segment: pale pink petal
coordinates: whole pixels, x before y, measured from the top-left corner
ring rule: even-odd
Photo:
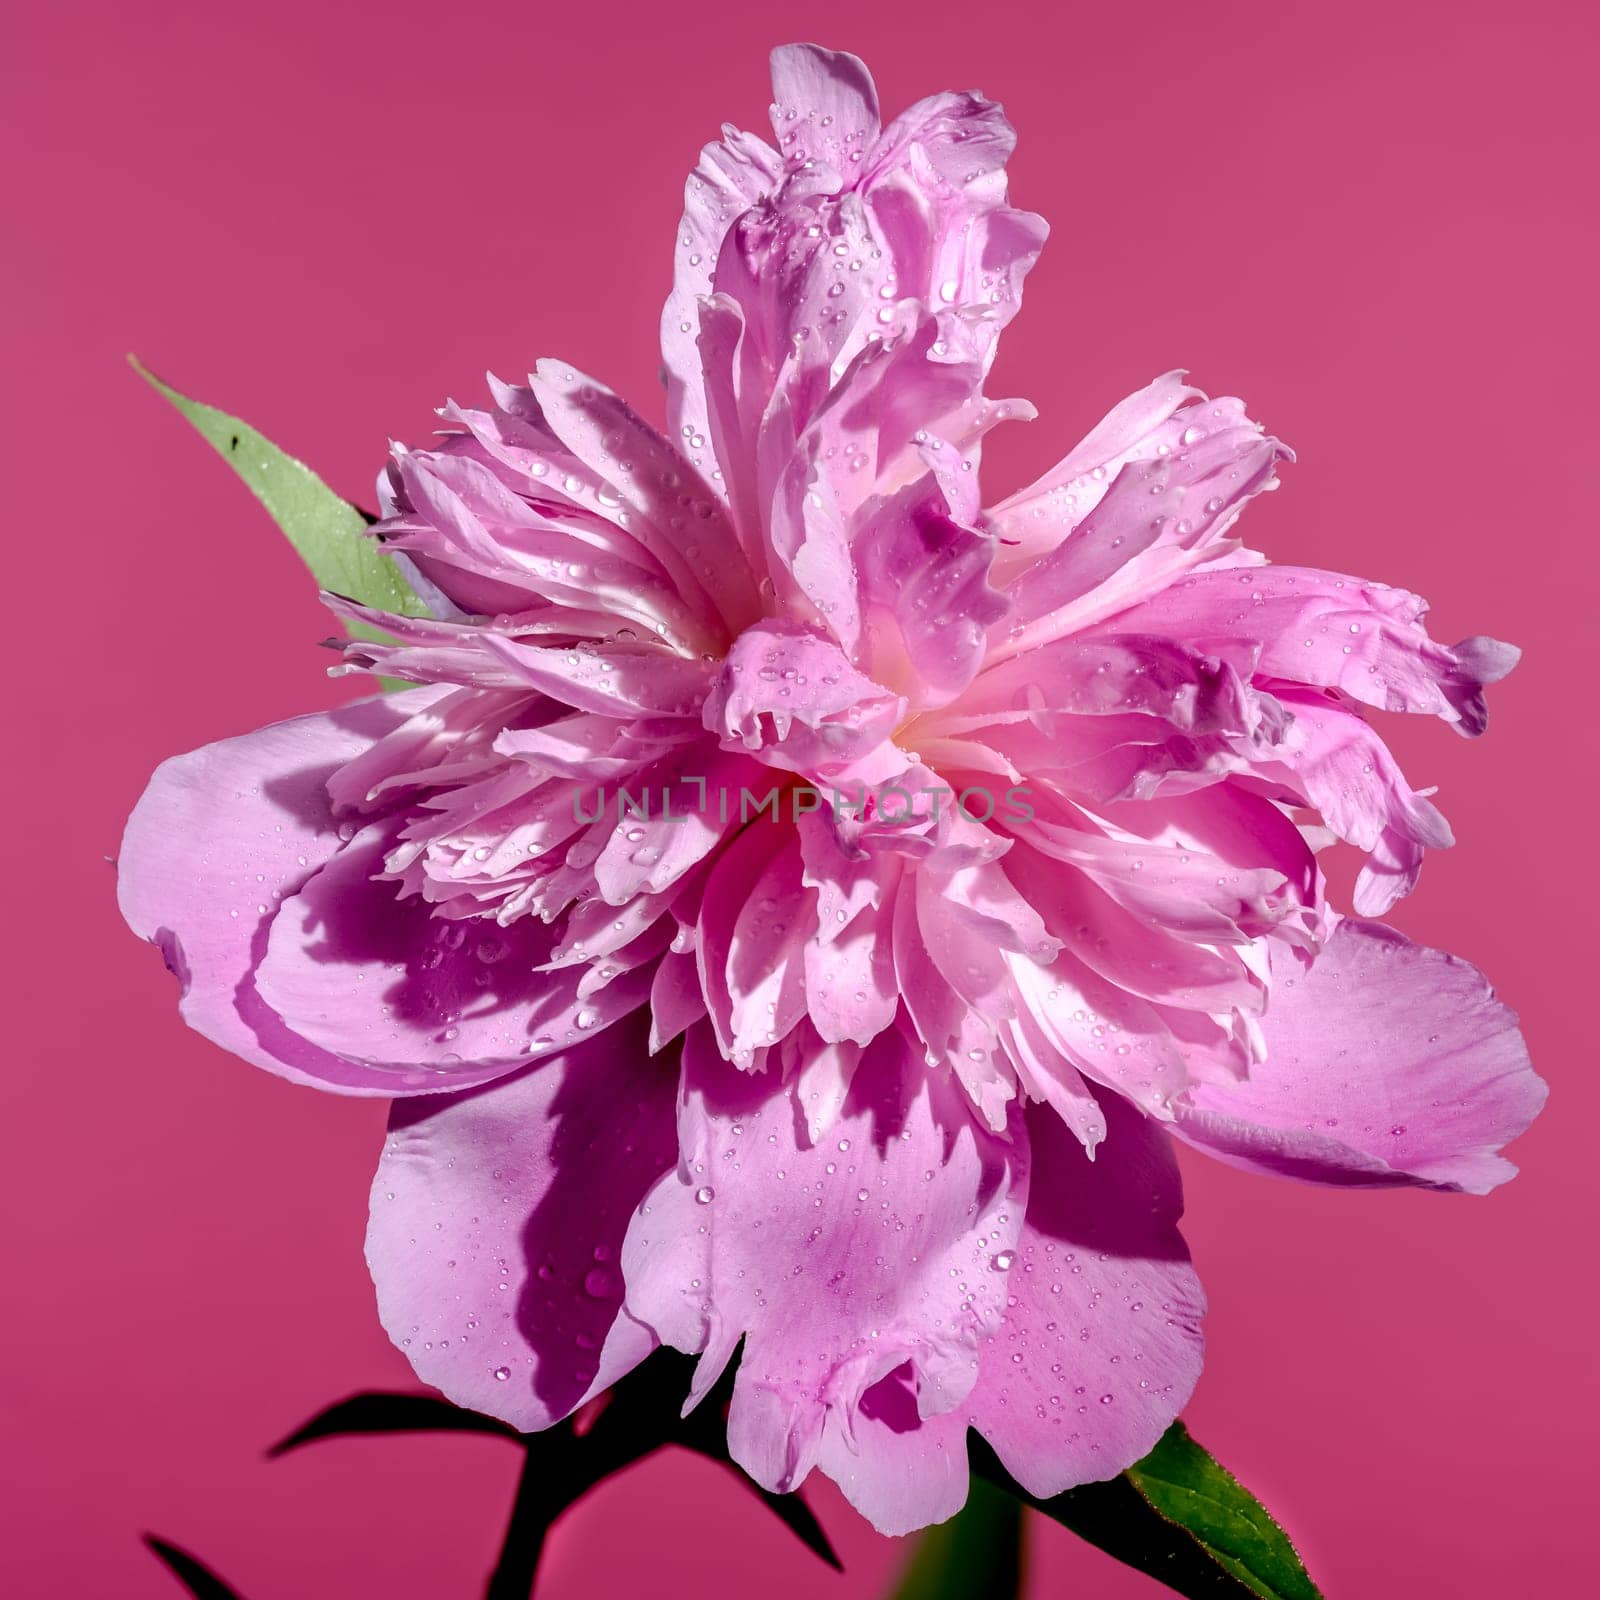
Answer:
[[[360,834],[286,898],[268,930],[253,982],[260,999],[292,1034],[365,1067],[365,1081],[383,1084],[386,1072],[403,1087],[455,1088],[501,1075],[525,1061],[570,1047],[644,1003],[650,974],[628,973],[587,1001],[577,995],[582,970],[539,971],[550,955],[556,935],[542,923],[522,921],[506,927],[434,917],[425,903],[397,897],[395,885],[380,878],[391,835],[377,825]]]
[[[474,430],[471,435],[447,436],[437,451],[397,451],[385,503],[389,514],[375,531],[390,550],[399,554],[465,614],[553,620],[577,635],[610,633],[625,625],[702,650],[717,642],[717,624],[702,596],[686,605],[667,569],[633,534],[613,520],[619,508],[602,500],[600,483],[545,430],[500,412],[473,412],[450,408],[449,415]],[[507,399],[527,392],[499,387]]]
[[[719,500],[686,459],[609,389],[560,362],[541,361],[529,385],[550,425],[575,456],[595,473],[595,510],[623,520],[630,533],[656,557],[684,597],[708,594],[730,636],[760,616],[755,581]]]
[[[669,433],[680,451],[710,480],[719,460],[732,466],[735,452],[720,450],[713,456],[708,443],[712,435],[704,375],[702,299],[711,293],[713,272],[728,230],[736,218],[775,190],[784,170],[781,157],[759,138],[724,124],[723,140],[706,145],[685,186],[683,215],[675,240],[673,285],[661,316],[661,346],[666,380]]]
[[[964,1411],[1019,1483],[1032,1494],[1047,1498],[1081,1483],[1110,1478],[1146,1454],[1187,1402],[1201,1369],[1204,1298],[1177,1225],[1182,1209],[1180,1182],[1167,1135],[1130,1108],[1108,1099],[1106,1140],[1092,1162],[1053,1116],[1037,1110],[1028,1117],[1035,1164],[1026,1222],[1005,1274],[1010,1293],[1003,1325],[984,1342],[977,1383]]]
[[[756,1050],[780,1041],[806,1013],[805,949],[817,926],[813,898],[803,885],[799,838],[786,829],[780,845],[753,884],[733,923],[724,970],[729,1000],[727,1026],[729,1056],[735,1062],[748,1062]]]
[[[571,1412],[588,1393],[613,1383],[654,1347],[654,1338],[621,1312],[623,1285],[619,1257],[633,1209],[677,1155],[673,1110],[677,1076],[669,1063],[648,1061],[642,1025],[632,1022],[483,1091],[398,1102],[372,1189],[366,1251],[384,1327],[421,1377],[457,1404],[499,1417],[524,1431],[544,1428]]]
[[[649,1004],[651,1023],[650,1048],[652,1053],[659,1050],[707,1014],[694,953],[675,950],[669,951],[658,964],[652,983]]]
[[[850,1503],[882,1534],[900,1536],[948,1519],[964,1506],[969,1490],[967,1446],[968,1420],[963,1410],[929,1417],[919,1416],[914,1370],[906,1363],[864,1391],[847,1433],[844,1424],[831,1414],[825,1422],[817,1456],[817,1468],[837,1483]]]
[[[826,1040],[814,1026],[802,1024],[785,1043],[785,1054],[799,1064],[794,1070],[794,1094],[804,1120],[809,1141],[815,1144],[833,1128],[843,1107],[861,1055],[861,1046],[847,1039],[835,1041]]]
[[[774,621],[746,630],[729,653],[705,703],[704,723],[729,749],[747,749],[767,763],[799,772],[817,773],[854,762],[886,740],[905,713],[904,702],[857,671],[833,642],[796,624]]]
[[[1472,639],[1453,649],[1430,640],[1422,623],[1426,603],[1406,591],[1318,570],[1273,565],[1246,570],[1206,570],[1144,602],[1116,622],[1119,629],[1152,629],[1214,649],[1238,642],[1259,647],[1258,672],[1271,678],[1338,689],[1358,701],[1381,709],[1438,715],[1467,735],[1482,733],[1487,714],[1481,689],[1512,669],[1518,652],[1496,641]]]
[[[860,185],[869,200],[876,225],[890,246],[899,294],[913,296],[942,312],[948,356],[976,359],[986,371],[1002,330],[1020,308],[1023,281],[1040,252],[1048,230],[1043,219],[1007,205],[1005,166],[1015,146],[1015,134],[1000,107],[975,92],[936,94],[916,103],[891,123],[866,158]]]
[[[159,768],[127,825],[118,860],[118,903],[132,930],[156,944],[182,986],[181,1010],[191,1026],[235,1054],[282,1077],[350,1094],[389,1095],[437,1090],[438,1080],[397,1073],[337,1054],[285,1024],[259,993],[255,974],[282,906],[345,847],[327,792],[328,781],[342,767],[434,703],[440,691],[429,689],[363,701],[339,710],[297,718],[172,759]],[[500,1064],[464,1065],[461,1081],[481,1081],[505,1070]]]
[[[773,103],[770,115],[777,143],[791,165],[816,160],[829,165],[842,181],[855,178],[854,168],[879,133],[879,111],[875,87],[865,64],[856,56],[811,45],[786,45],[771,52]]]
[[[1207,400],[1204,394],[1184,383],[1185,372],[1172,370],[1118,404],[1072,451],[1039,479],[999,503],[990,513],[992,524],[1003,545],[996,564],[997,580],[1006,582],[1061,542],[1095,508],[1129,460],[1156,460],[1158,453],[1169,454],[1182,447],[1182,436],[1195,419],[1170,425],[1181,409]],[[1236,400],[1216,402],[1229,418],[1244,413]]]
[[[816,1461],[828,1415],[850,1416],[867,1389],[908,1360],[916,1371],[917,1410],[927,1417],[952,1410],[971,1389],[972,1359],[983,1332],[998,1325],[1007,1286],[995,1258],[1014,1248],[1026,1195],[1025,1152],[974,1123],[959,1094],[918,1070],[895,1032],[883,1034],[864,1054],[841,1114],[825,1139],[808,1147],[798,1142],[791,1098],[770,1077],[740,1073],[718,1057],[706,1032],[696,1030],[686,1043],[680,1133],[682,1168],[656,1185],[630,1229],[623,1257],[630,1313],[677,1347],[704,1353],[695,1389],[702,1392],[742,1338],[744,1343],[729,1421],[729,1450],[759,1483],[782,1491],[795,1487]]]
[[[1013,578],[1014,606],[996,630],[991,660],[999,660],[1112,617],[1176,579],[1213,553],[1250,498],[1276,485],[1276,465],[1288,452],[1248,420],[1240,410],[1188,448],[1123,465],[1103,497],[1088,491],[1075,500],[1070,491],[1056,514],[1074,519],[1058,544]],[[1138,621],[1116,624],[1121,633],[1171,631],[1177,638],[1207,638],[1205,632],[1158,629]],[[1247,573],[1229,572],[1228,582],[1249,584]]]
[[[720,750],[703,736],[687,746],[673,760],[601,793],[616,821],[593,864],[595,886],[608,906],[623,906],[637,894],[664,894],[710,855],[724,837],[741,822],[741,795],[769,787],[770,773],[754,760]]]
[[[1454,841],[1448,823],[1429,799],[1410,788],[1388,748],[1355,706],[1315,691],[1289,686],[1277,690],[1281,702],[1294,718],[1280,761],[1262,767],[1317,810],[1332,833],[1370,853],[1354,889],[1354,909],[1363,916],[1380,916],[1415,885],[1425,849],[1449,847]]]
[[[1373,1187],[1407,1182],[1481,1194],[1516,1171],[1498,1150],[1527,1127],[1544,1102],[1546,1087],[1533,1072],[1514,1016],[1469,962],[1418,945],[1376,923],[1343,922],[1315,965],[1305,973],[1291,955],[1274,955],[1272,1001],[1263,1023],[1267,1055],[1242,1083],[1200,1085],[1179,1112],[1176,1132],[1233,1165],[1330,1184]]]
[[[490,659],[498,661],[506,678],[577,708],[621,718],[640,716],[695,717],[712,675],[702,659],[681,657],[645,646],[573,649],[525,645],[491,631],[482,634],[482,648]],[[390,656],[384,670],[404,667],[404,663]]]
[[[953,517],[945,489],[930,474],[884,502],[854,540],[862,594],[865,663],[872,678],[904,695],[915,710],[945,705],[966,689],[981,667],[987,630],[1006,610],[1006,601],[988,583],[994,540]]]
[[[864,1046],[891,1024],[900,1002],[895,969],[891,917],[870,911],[853,919],[833,937],[824,939],[820,930],[806,941],[802,954],[807,1012],[821,1039],[833,1043],[851,1039]]]

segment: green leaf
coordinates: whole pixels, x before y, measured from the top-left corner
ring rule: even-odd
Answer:
[[[143,1537],[146,1545],[169,1569],[195,1600],[242,1600],[237,1592],[195,1557],[182,1549],[154,1535],[146,1533]]]
[[[974,1471],[1122,1562],[1144,1572],[1191,1600],[1321,1600],[1320,1594],[1283,1531],[1254,1497],[1189,1436],[1181,1423],[1174,1423],[1152,1452],[1119,1477],[1105,1482],[1085,1484],[1048,1499],[1032,1497],[1015,1484],[984,1440],[973,1434],[969,1444]]]
[[[1148,1455],[1128,1470],[1127,1477],[1158,1513],[1186,1530],[1224,1567],[1266,1600],[1320,1600],[1319,1592],[1285,1533],[1260,1502],[1190,1436],[1182,1424],[1176,1421]]]
[[[894,1593],[894,1600],[1012,1600],[1022,1592],[1022,1505],[1014,1495],[984,1479],[974,1477],[965,1506],[951,1519],[924,1531]]]
[[[361,511],[341,499],[301,462],[289,456],[247,424],[222,411],[181,394],[130,356],[132,368],[177,408],[226,461],[261,502],[295,548],[321,588],[375,608],[406,616],[426,616],[427,610],[394,561],[368,532],[368,521]],[[352,623],[349,631],[362,637],[378,637],[371,630]]]

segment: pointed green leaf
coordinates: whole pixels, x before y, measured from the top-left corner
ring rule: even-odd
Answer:
[[[1287,1537],[1256,1500],[1175,1422],[1152,1452],[1116,1479],[1082,1485],[1046,1500],[1030,1496],[1016,1485],[982,1437],[970,1435],[972,1469],[1104,1551],[1192,1600],[1322,1600]]]
[[[1022,1505],[1014,1495],[980,1477],[972,1478],[966,1505],[952,1518],[923,1532],[893,1594],[893,1600],[969,1600],[980,1595],[986,1600],[1012,1600],[1022,1592]]]
[[[143,1536],[145,1544],[167,1567],[195,1600],[242,1600],[237,1592],[195,1557],[182,1549],[154,1535],[148,1533]]]
[[[426,616],[428,611],[395,562],[367,532],[368,522],[360,511],[340,498],[302,463],[283,452],[252,427],[222,411],[181,394],[130,356],[132,367],[177,408],[228,463],[267,510],[295,548],[321,588],[388,612],[409,616]],[[370,631],[353,624],[351,631],[366,636]]]
[[[1319,1593],[1288,1537],[1259,1501],[1189,1435],[1181,1422],[1175,1422],[1148,1455],[1125,1474],[1158,1513],[1187,1530],[1218,1562],[1266,1600],[1319,1600]]]

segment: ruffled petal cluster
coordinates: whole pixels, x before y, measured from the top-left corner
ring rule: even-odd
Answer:
[[[1472,737],[1516,651],[1489,639],[1435,643],[1415,595],[1351,576],[1272,564],[1239,541],[1238,517],[1292,457],[1232,399],[1211,400],[1172,372],[1127,399],[1038,483],[986,505],[979,464],[987,429],[1032,408],[985,393],[991,361],[1047,230],[1006,198],[1011,126],[980,94],[936,94],[884,126],[870,76],[856,58],[802,45],[774,52],[773,142],[729,128],[690,175],[661,336],[668,390],[665,435],[597,381],[551,360],[477,410],[451,404],[432,446],[393,452],[376,532],[430,604],[423,620],[327,601],[387,637],[348,645],[343,667],[417,685],[210,747],[162,766],[130,822],[119,866],[124,914],[167,955],[193,1026],[267,1071],[343,1093],[396,1096],[367,1245],[384,1324],[428,1383],[528,1430],[560,1419],[664,1343],[700,1355],[690,1405],[734,1362],[731,1453],[771,1490],[823,1470],[885,1532],[942,1520],[963,1502],[970,1427],[1036,1495],[1111,1476],[1149,1449],[1185,1402],[1200,1370],[1202,1294],[1181,1240],[1174,1135],[1237,1165],[1328,1183],[1487,1190],[1513,1170],[1498,1153],[1543,1100],[1513,1018],[1474,969],[1371,923],[1414,885],[1424,851],[1451,843],[1443,815],[1400,774],[1369,713],[1420,712]],[[1350,918],[1328,904],[1316,851],[1340,839],[1366,854]]]

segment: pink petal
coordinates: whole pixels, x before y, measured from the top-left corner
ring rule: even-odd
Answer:
[[[764,792],[771,774],[751,758],[722,751],[703,736],[684,746],[673,760],[599,795],[600,805],[610,801],[610,814],[617,818],[593,866],[596,887],[607,905],[622,906],[639,893],[665,894],[711,854],[741,818],[741,796],[747,792]]]
[[[1482,1194],[1513,1175],[1515,1168],[1496,1152],[1527,1127],[1544,1102],[1546,1087],[1533,1072],[1515,1018],[1472,964],[1413,943],[1383,925],[1346,920],[1307,974],[1289,954],[1273,953],[1271,1005],[1263,1021],[1267,1054],[1244,1082],[1197,1086],[1177,1118],[1179,1136],[1237,1166],[1334,1185],[1375,1186],[1403,1183]]]
[[[1187,448],[1125,463],[1101,497],[1096,481],[1056,490],[1049,511],[1068,527],[1057,545],[1012,580],[1016,606],[995,633],[995,660],[1111,617],[1167,585],[1211,554],[1250,498],[1276,486],[1276,464],[1288,454],[1283,445],[1251,424],[1236,401],[1228,414],[1206,418],[1211,427]],[[1205,631],[1159,630],[1142,623],[1118,624],[1119,632],[1170,631],[1178,638],[1206,638]],[[1193,415],[1222,409],[1196,406],[1179,412],[1170,427]],[[1190,428],[1173,442],[1180,443],[1199,428]]]
[[[854,762],[886,740],[904,715],[905,702],[858,672],[835,644],[796,623],[773,620],[744,631],[729,653],[704,705],[704,724],[730,749],[747,749],[769,764],[812,775]]]
[[[626,520],[626,526],[672,577],[681,597],[709,596],[730,636],[761,615],[754,579],[721,504],[693,466],[625,402],[606,387],[559,362],[541,361],[529,384],[553,431],[596,476],[596,510]]]
[[[380,878],[392,834],[377,825],[358,835],[287,898],[271,924],[253,981],[260,998],[294,1035],[365,1067],[367,1081],[411,1088],[456,1088],[500,1076],[529,1059],[570,1047],[644,1003],[651,973],[628,972],[586,1001],[577,994],[582,969],[543,971],[556,935],[545,924],[525,919],[505,926],[437,917],[420,899],[397,899],[395,885]]]
[[[383,1326],[422,1379],[460,1405],[496,1416],[524,1431],[544,1428],[571,1412],[586,1396],[615,1382],[654,1347],[655,1339],[621,1312],[623,1287],[619,1258],[632,1210],[675,1157],[674,1072],[668,1063],[649,1061],[641,1022],[633,1022],[483,1090],[397,1103],[372,1191],[367,1251]]]
[[[780,46],[771,52],[773,102],[771,113],[775,137],[791,163],[804,158],[825,162],[843,179],[854,179],[854,166],[876,139],[880,128],[877,95],[870,73],[860,58],[811,44]]]
[[[1429,638],[1422,623],[1426,603],[1406,591],[1318,570],[1275,565],[1247,570],[1207,570],[1141,604],[1116,622],[1119,629],[1152,629],[1213,649],[1237,641],[1259,646],[1258,671],[1268,677],[1341,690],[1355,700],[1383,709],[1437,715],[1470,736],[1482,732],[1487,717],[1481,688],[1503,676],[1516,663],[1517,651],[1496,641],[1472,639],[1451,650]]]
[[[502,676],[493,681],[518,683],[579,709],[623,718],[641,715],[673,717],[696,717],[712,674],[706,661],[673,655],[647,646],[577,649],[524,645],[497,633],[481,632],[481,647],[490,659],[500,662]],[[405,663],[390,657],[386,665],[405,671]]]
[[[118,860],[118,902],[131,929],[158,946],[183,987],[181,1008],[187,1023],[222,1047],[289,1080],[358,1095],[392,1095],[436,1090],[437,1080],[407,1077],[338,1055],[285,1025],[258,992],[255,973],[281,908],[344,847],[325,787],[334,773],[440,699],[440,690],[427,689],[365,700],[338,710],[294,719],[169,760],[157,771],[129,821]],[[467,1082],[499,1075],[503,1065],[468,1068]]]
[[[1382,739],[1354,706],[1294,685],[1278,688],[1279,699],[1294,719],[1278,761],[1260,769],[1278,778],[1318,811],[1332,833],[1370,853],[1354,889],[1354,909],[1362,916],[1380,916],[1415,885],[1425,849],[1449,847],[1454,841],[1446,820],[1426,797],[1411,789]]]
[[[818,1469],[837,1483],[850,1503],[881,1533],[897,1537],[946,1520],[962,1508],[968,1495],[967,1418],[962,1410],[924,1418],[918,1414],[914,1369],[906,1363],[864,1391],[848,1431],[831,1416],[825,1424],[817,1456]]]
[[[546,428],[500,411],[480,412],[451,407],[446,414],[472,430],[471,435],[447,436],[436,451],[397,451],[385,500],[389,514],[376,531],[463,612],[482,615],[553,614],[575,634],[591,631],[586,617],[597,612],[609,619],[599,631],[609,633],[625,623],[700,650],[716,643],[717,625],[702,594],[695,605],[685,604],[668,570],[632,533],[613,520],[620,506]],[[508,399],[526,392],[499,388]]]
[[[1002,544],[996,570],[1004,582],[1057,546],[1095,508],[1129,460],[1155,460],[1163,444],[1168,455],[1182,446],[1182,436],[1194,418],[1172,425],[1172,420],[1181,409],[1207,400],[1202,392],[1183,383],[1185,373],[1172,370],[1118,404],[1071,452],[1039,479],[995,506],[989,515]],[[1240,406],[1237,400],[1218,401],[1219,408]]]
[[[1028,1117],[1035,1163],[1026,1221],[1005,1279],[1011,1295],[1002,1326],[984,1342],[978,1380],[964,1411],[1024,1489],[1043,1498],[1114,1475],[1148,1452],[1186,1403],[1201,1371],[1203,1294],[1177,1226],[1182,1209],[1180,1181],[1167,1136],[1126,1105],[1107,1097],[1107,1141],[1091,1162],[1053,1115],[1036,1111]]]
[[[806,941],[803,952],[804,983],[808,1015],[822,1040],[835,1043],[850,1039],[865,1045],[891,1024],[900,1002],[895,973],[891,917],[870,911],[854,919],[834,937],[824,940],[821,929]]]
[[[865,640],[864,661],[872,678],[904,694],[915,710],[946,704],[967,688],[982,664],[987,630],[1006,610],[1007,602],[988,583],[995,541],[953,516],[945,490],[929,474],[882,504],[853,540],[861,587]]]
[[[726,235],[735,219],[774,191],[783,173],[782,158],[759,138],[725,125],[723,140],[706,145],[685,187],[683,216],[675,240],[673,285],[661,317],[661,347],[666,378],[669,433],[678,447],[709,481],[719,458],[731,467],[737,456],[719,450],[714,458],[708,446],[712,433],[703,367],[701,301],[711,293],[713,273]]]
[[[945,311],[942,330],[951,357],[976,360],[986,372],[1001,332],[1020,307],[1023,280],[1037,258],[1048,231],[1043,219],[1007,205],[1005,166],[1015,146],[1015,134],[1000,106],[976,93],[936,93],[896,117],[866,158],[860,184],[893,257],[899,293]]]
[[[706,1015],[706,1006],[694,954],[669,949],[658,965],[652,983],[649,1004],[651,1034],[649,1043],[653,1054]]]
[[[764,1486],[787,1491],[816,1463],[829,1415],[851,1419],[865,1390],[908,1360],[916,1373],[918,1412],[930,1416],[953,1409],[970,1389],[977,1341],[999,1321],[1007,1285],[994,1257],[1015,1245],[1026,1191],[1024,1151],[975,1125],[959,1093],[922,1071],[895,1031],[883,1035],[863,1054],[842,1113],[823,1142],[802,1146],[790,1095],[764,1074],[742,1074],[720,1059],[703,1028],[686,1041],[680,1123],[681,1170],[658,1183],[630,1229],[623,1256],[630,1311],[666,1342],[704,1354],[695,1384],[702,1393],[743,1337],[744,1345],[729,1421],[729,1446],[735,1458]]]

